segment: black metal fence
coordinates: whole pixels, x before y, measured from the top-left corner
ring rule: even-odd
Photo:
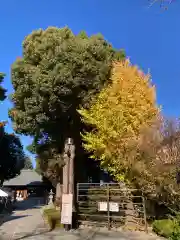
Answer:
[[[133,229],[143,230],[147,231],[146,212],[145,203],[145,199],[141,193],[136,189],[130,189],[125,187],[121,187],[119,184],[111,183],[105,183],[101,184],[97,183],[77,183],[77,196],[78,216],[78,220],[80,224],[94,226],[98,226],[107,227],[109,230],[113,228],[119,228],[123,226]]]

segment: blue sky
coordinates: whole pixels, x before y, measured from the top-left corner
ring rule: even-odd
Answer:
[[[149,67],[150,69],[153,81],[157,88],[157,95],[158,103],[162,105],[165,114],[171,116],[180,116],[179,98],[180,92],[180,30],[179,26],[180,20],[180,2],[177,1],[171,5],[167,11],[162,11],[157,4],[148,9],[148,0],[65,0],[30,0],[2,0],[0,3],[1,14],[0,29],[0,71],[7,74],[4,85],[8,90],[8,94],[13,91],[10,78],[10,67],[16,57],[22,55],[22,50],[21,46],[24,37],[36,29],[52,26],[62,27],[67,25],[75,34],[84,29],[89,34],[102,33],[106,39],[112,43],[115,48],[124,48],[131,61],[139,65],[146,73]],[[0,120],[8,120],[8,109],[12,105],[7,99],[0,107]],[[30,138],[21,136],[24,147],[30,143]],[[12,126],[9,120],[7,131],[12,132]]]

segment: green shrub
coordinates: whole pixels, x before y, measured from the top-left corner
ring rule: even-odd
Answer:
[[[174,234],[175,233],[178,226],[177,221],[169,219],[166,219],[162,220],[155,220],[153,223],[152,228],[153,226],[153,231],[157,234],[164,237],[168,238],[172,236],[172,234]]]
[[[180,240],[180,228],[176,233],[176,231],[172,233],[170,237],[169,236],[169,240]]]
[[[56,210],[55,206],[53,205],[51,206],[46,206],[41,209],[42,214],[45,220],[48,224],[51,230],[55,228],[61,228],[63,226],[60,222],[60,210]]]

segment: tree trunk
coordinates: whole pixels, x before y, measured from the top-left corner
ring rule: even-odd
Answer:
[[[56,207],[60,208],[61,209],[62,198],[62,194],[61,183],[59,183],[61,182],[57,183],[56,188],[56,198],[55,203],[56,201]]]
[[[68,182],[69,168],[69,159],[68,155],[66,151],[67,146],[65,146],[65,152],[64,157],[65,165],[63,167],[63,193],[66,194],[68,193]]]
[[[75,188],[74,181],[74,164],[75,150],[75,146],[73,145],[71,145],[70,152],[71,152],[69,164],[69,194],[70,192],[73,196],[73,212],[75,212],[75,202],[74,193],[75,195],[74,186]]]

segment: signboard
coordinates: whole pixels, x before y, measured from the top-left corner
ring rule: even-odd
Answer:
[[[109,205],[109,211],[112,212],[119,212],[119,204],[114,202],[110,202]]]
[[[98,205],[98,211],[107,211],[107,202],[99,202]]]
[[[119,204],[114,202],[109,202],[109,211],[112,212],[119,212]],[[108,211],[108,203],[106,202],[99,202],[98,205],[98,211]]]
[[[64,224],[72,224],[72,211],[73,195],[71,194],[63,194],[62,197],[62,204],[61,219],[61,223]]]

